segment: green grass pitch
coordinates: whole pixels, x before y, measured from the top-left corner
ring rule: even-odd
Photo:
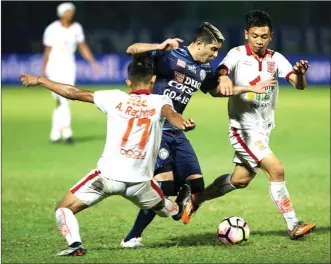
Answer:
[[[71,102],[74,134],[77,141],[74,146],[60,145],[50,145],[48,139],[54,102],[48,90],[42,88],[2,87],[2,263],[9,263],[281,263],[330,263],[330,87],[310,87],[304,91],[281,87],[276,114],[276,126],[271,135],[271,147],[284,165],[287,184],[296,212],[300,219],[317,222],[317,228],[313,233],[298,241],[292,241],[288,238],[285,222],[279,214],[269,195],[268,178],[260,172],[248,188],[235,191],[221,198],[204,203],[187,227],[170,219],[156,218],[143,235],[144,248],[132,250],[119,248],[119,243],[130,228],[138,211],[131,203],[119,197],[112,197],[89,209],[78,214],[82,239],[89,253],[81,258],[56,257],[55,253],[67,245],[56,229],[54,215],[54,207],[67,190],[96,166],[97,161],[103,150],[106,130],[106,116],[91,104]],[[216,176],[233,170],[232,158],[233,152],[227,136],[227,99],[216,99],[199,92],[194,96],[184,116],[192,116],[197,124],[196,130],[187,134],[198,155],[207,186]],[[217,241],[216,230],[221,219],[232,215],[243,217],[248,223],[252,233],[247,243],[231,246],[222,245]],[[116,88],[101,86],[96,89]]]

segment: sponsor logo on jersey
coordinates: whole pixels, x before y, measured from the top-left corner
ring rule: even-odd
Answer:
[[[169,151],[167,149],[163,148],[162,147],[159,151],[159,158],[163,160],[167,159],[169,156]]]
[[[206,76],[206,71],[202,69],[200,71],[200,78],[202,82],[205,78]]]
[[[265,149],[266,147],[264,143],[263,144],[262,140],[259,140],[255,142],[255,145],[261,150]]]
[[[268,61],[267,64],[267,71],[270,73],[274,73],[275,71],[275,62],[273,61]]]
[[[196,66],[192,65],[188,65],[188,70],[194,73],[195,75],[197,71]]]
[[[183,83],[185,79],[185,74],[180,73],[176,71],[174,73],[174,79],[179,83]]]
[[[145,157],[145,153],[143,153],[143,151],[139,149],[131,149],[127,150],[122,148],[119,152],[127,158],[140,159],[144,159]]]
[[[178,59],[176,64],[181,67],[184,68],[186,67],[186,62],[180,59]]]
[[[252,66],[252,62],[248,61],[244,61],[244,65],[251,66]]]
[[[188,94],[191,95],[197,90],[200,88],[201,84],[201,82],[199,82],[187,76],[186,75],[184,82],[178,82],[177,80],[173,80],[169,81],[168,85]]]

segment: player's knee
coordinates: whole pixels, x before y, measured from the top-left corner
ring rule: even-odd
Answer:
[[[165,196],[175,196],[177,195],[175,183],[174,181],[159,181],[158,183]]]
[[[191,191],[193,194],[202,192],[203,191],[205,186],[204,182],[204,178],[202,177],[198,178],[190,180],[189,179],[190,188],[191,186]]]
[[[279,163],[275,163],[270,169],[269,172],[270,180],[273,181],[284,181],[284,168],[280,162]]]

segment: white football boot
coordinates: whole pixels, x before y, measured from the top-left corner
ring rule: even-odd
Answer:
[[[126,242],[124,242],[124,239],[121,241],[120,246],[124,248],[132,248],[141,247],[145,246],[141,243],[142,239],[143,238],[139,237],[137,238],[133,238]]]

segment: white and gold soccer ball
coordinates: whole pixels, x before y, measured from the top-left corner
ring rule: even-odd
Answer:
[[[222,220],[218,227],[218,240],[225,244],[237,244],[248,240],[250,233],[250,231],[247,222],[242,218],[234,216],[232,216]]]

